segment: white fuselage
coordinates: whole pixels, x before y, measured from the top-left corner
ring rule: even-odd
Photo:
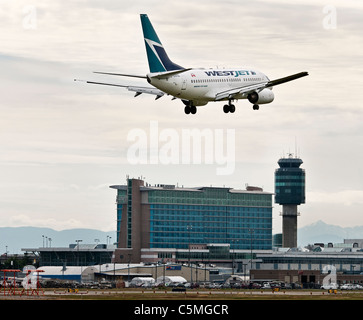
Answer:
[[[211,101],[216,101],[216,96],[222,92],[267,82],[269,81],[268,77],[262,73],[258,71],[250,69],[192,69],[188,71],[168,76],[154,77],[152,73],[148,75],[152,77],[150,83],[157,88],[174,97],[182,99],[194,101],[196,105],[204,105]],[[243,99],[248,97],[245,95],[240,95],[233,99]],[[228,100],[228,97],[217,100]]]

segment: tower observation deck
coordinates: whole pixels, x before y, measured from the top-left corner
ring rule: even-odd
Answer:
[[[297,247],[297,217],[298,215],[297,206],[305,202],[305,170],[299,167],[304,162],[300,159],[295,157],[295,159],[291,153],[287,158],[281,158],[278,162],[280,168],[275,170],[275,202],[283,206],[282,215],[283,220],[282,229],[282,247]]]

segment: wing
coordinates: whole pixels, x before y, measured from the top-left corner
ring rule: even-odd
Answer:
[[[165,93],[162,91],[154,88],[148,87],[131,86],[116,84],[99,82],[89,81],[74,79],[74,81],[80,81],[85,82],[89,84],[93,84],[111,86],[121,87],[125,88],[130,91],[136,92],[135,97],[139,96],[143,93],[149,94],[156,95],[155,101],[156,100],[162,97]]]
[[[236,88],[217,93],[215,99],[216,101],[227,99],[233,99],[237,96],[242,97],[247,97],[248,94],[254,92],[259,92],[266,88],[271,87],[291,81],[308,75],[308,72],[301,72],[296,74],[270,81],[262,82],[257,84]]]
[[[282,78],[280,78],[275,80],[269,81],[266,87],[270,87],[284,83],[303,77],[308,75],[308,72],[302,72]]]

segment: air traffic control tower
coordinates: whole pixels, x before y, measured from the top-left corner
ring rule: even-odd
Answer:
[[[278,162],[280,168],[275,170],[275,202],[283,206],[282,211],[282,247],[297,247],[297,219],[298,213],[297,206],[305,202],[305,170],[300,168],[300,165],[304,162],[300,159],[295,157],[291,154],[286,158],[281,158]]]

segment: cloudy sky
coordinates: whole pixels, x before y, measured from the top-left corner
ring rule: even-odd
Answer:
[[[71,228],[94,228],[107,231],[116,229],[115,190],[108,188],[114,184],[124,184],[127,177],[145,177],[149,184],[167,183],[188,186],[226,186],[243,190],[246,184],[261,186],[267,191],[274,192],[274,173],[279,158],[296,150],[303,160],[307,178],[306,204],[300,206],[299,228],[319,220],[341,226],[363,225],[363,109],[361,105],[363,98],[361,77],[363,72],[363,5],[360,0],[328,1],[315,0],[205,1],[106,0],[50,1],[40,0],[26,1],[0,0],[0,88],[1,92],[0,115],[0,226],[43,226],[59,230]],[[273,79],[308,70],[309,76],[274,88],[275,101],[254,112],[248,100],[237,101],[235,114],[223,114],[223,103],[212,103],[198,109],[197,115],[185,115],[180,101],[165,97],[155,101],[153,96],[143,95],[134,99],[133,93],[121,88],[98,86],[75,82],[73,78],[127,84],[145,85],[143,80],[96,75],[93,70],[146,75],[148,68],[139,15],[147,12],[171,59],[184,67],[236,67],[253,66]],[[186,164],[163,164],[161,157],[158,163],[132,164],[127,155],[133,143],[128,137],[137,130],[150,138],[151,126],[156,123],[159,136],[159,152],[165,143],[159,133],[171,132],[181,138],[183,130],[204,129],[223,133],[223,143],[227,146],[227,129],[234,131],[235,148],[233,156],[234,168],[232,174],[218,174],[216,169],[221,166],[217,161]],[[280,205],[274,205],[274,233],[281,230]],[[149,144],[145,150],[152,152]]]

